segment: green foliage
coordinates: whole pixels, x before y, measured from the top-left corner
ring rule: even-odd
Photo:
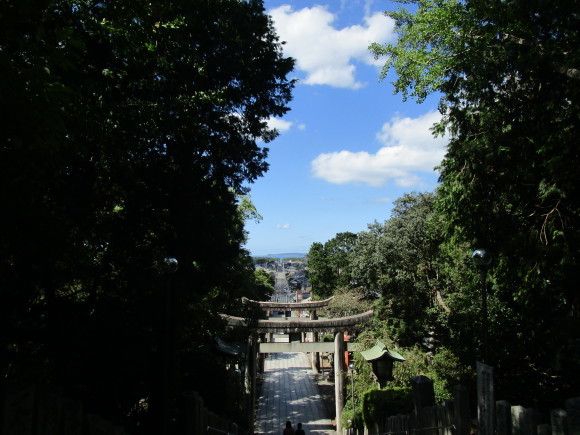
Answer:
[[[346,429],[356,428],[359,429],[364,429],[363,408],[363,403],[357,404],[353,413],[352,403],[351,399],[348,399],[342,411],[341,416],[341,426]]]
[[[403,388],[411,388],[411,379],[416,376],[422,375],[427,377],[433,381],[436,401],[439,402],[445,399],[452,398],[453,391],[453,387],[461,383],[467,383],[473,375],[473,370],[463,365],[459,360],[449,349],[439,347],[433,356],[428,355],[417,346],[410,348],[396,349],[407,361],[394,364],[393,375],[394,379],[388,383],[388,388],[392,387]]]
[[[272,275],[267,272],[263,270],[255,270],[254,273],[256,289],[256,300],[260,301],[269,300],[271,296],[275,290],[275,279]]]
[[[393,84],[395,93],[402,93],[404,101],[409,96],[416,98],[418,102],[422,102],[428,95],[440,89],[448,73],[462,50],[462,41],[456,30],[464,17],[464,10],[461,2],[457,0],[394,0],[404,4],[414,4],[417,8],[415,14],[404,8],[385,14],[395,20],[395,30],[398,34],[397,43],[393,44],[388,43],[384,45],[372,43],[369,48],[375,58],[384,57],[388,58],[379,77],[385,79],[389,71],[394,68],[398,75],[396,80]]]
[[[342,288],[337,288],[334,293],[334,297],[330,305],[320,310],[320,315],[330,318],[337,318],[355,315],[365,312],[373,308],[372,302],[365,297],[365,293],[360,289]]]
[[[431,360],[436,399],[440,401],[446,398],[452,398],[453,391],[453,387],[459,384],[468,385],[473,378],[475,374],[472,366],[466,366],[450,349],[443,347],[438,347]]]
[[[240,195],[239,198],[238,209],[241,214],[244,221],[253,220],[257,223],[263,219],[263,218],[256,208],[251,199],[250,195],[246,194],[244,195]]]
[[[333,272],[335,287],[347,287],[351,285],[351,277],[349,256],[352,251],[357,239],[357,235],[349,232],[337,233],[334,238],[325,243],[324,248]]]
[[[156,433],[153,425],[127,417],[139,401],[146,401],[153,418],[159,403],[160,346],[172,346],[176,357],[172,393],[198,388],[209,399],[215,392],[194,375],[202,362],[191,355],[208,346],[213,335],[224,331],[218,313],[236,306],[236,300],[252,289],[254,270],[242,245],[245,239],[243,215],[236,196],[247,192],[246,186],[266,171],[267,149],[260,145],[276,136],[263,119],[287,113],[293,82],[286,79],[294,60],[286,58],[260,1],[217,0],[192,2],[89,1],[49,0],[41,2],[8,0],[0,3],[0,110],[0,201],[6,211],[0,235],[0,373],[3,379],[54,382],[79,397],[88,398],[91,407],[108,418]],[[177,257],[180,267],[169,277],[162,264],[165,256]],[[171,341],[163,337],[168,295]]]
[[[355,351],[353,360],[354,370],[349,369],[348,377],[345,381],[345,405],[344,410],[348,410],[346,417],[343,417],[342,422],[346,425],[343,427],[356,427],[360,429],[364,428],[363,411],[363,395],[369,390],[375,388],[377,384],[371,371],[371,367],[358,352]],[[365,346],[365,338],[358,336],[355,341]],[[354,396],[355,412],[353,417],[352,408],[352,402]],[[346,423],[350,418],[351,424]]]
[[[316,242],[312,244],[308,254],[308,271],[309,281],[311,285],[313,295],[319,299],[324,299],[329,297],[333,294],[335,278],[329,262],[328,255],[324,248],[324,244]]]
[[[410,413],[413,409],[412,393],[410,388],[393,387],[385,390],[373,389],[368,391],[363,395],[362,400],[363,418],[366,427],[372,427],[377,424],[382,417],[400,414],[405,414]]]
[[[433,211],[435,196],[429,193],[412,193],[395,200],[391,218],[382,225],[376,222],[370,225],[368,232],[359,233],[356,243],[349,258],[354,280],[368,292],[378,294],[381,298],[376,307],[378,318],[389,323],[389,335],[403,346],[407,346],[419,341],[424,334],[429,322],[429,309],[432,305],[440,285],[439,279],[438,248],[441,238],[432,228],[430,221]]]
[[[580,390],[575,371],[579,368],[575,350],[564,356],[571,349],[577,349],[580,320],[576,313],[580,297],[575,284],[580,277],[578,260],[580,204],[577,179],[580,165],[576,144],[580,126],[579,96],[580,85],[574,53],[580,39],[576,19],[577,1],[565,0],[554,4],[547,2],[490,2],[482,0],[420,0],[406,2],[418,6],[415,12],[401,11],[389,14],[396,19],[399,38],[396,44],[371,47],[376,56],[387,55],[384,74],[392,67],[398,75],[394,90],[422,101],[429,93],[438,92],[443,119],[436,132],[448,131],[450,139],[446,156],[442,164],[435,219],[444,243],[441,248],[441,295],[450,310],[447,316],[435,315],[441,331],[449,327],[442,337],[464,361],[476,359],[481,347],[481,316],[474,301],[479,300],[477,271],[467,265],[469,254],[476,248],[488,248],[495,258],[489,273],[490,309],[490,341],[492,364],[498,368],[497,393],[509,399],[535,406],[529,399],[534,396],[548,406]]]
[[[315,296],[322,299],[332,296],[336,288],[341,287],[347,287],[351,285],[351,277],[349,257],[357,238],[356,234],[346,232],[342,233],[338,233],[335,237],[324,244],[320,243],[313,243],[308,254],[308,261],[309,277],[312,287],[312,291]]]

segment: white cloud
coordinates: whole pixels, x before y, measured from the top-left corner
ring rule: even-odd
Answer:
[[[367,49],[371,42],[384,43],[393,38],[394,21],[378,11],[364,18],[364,23],[338,29],[334,27],[333,23],[337,17],[324,6],[307,7],[296,11],[289,5],[283,5],[269,11],[281,40],[286,42],[283,53],[296,59],[296,67],[306,73],[304,83],[314,85],[328,85],[336,87],[357,89],[365,85],[355,78],[356,68],[354,61],[358,61],[371,65],[382,65],[385,61],[375,61]]]
[[[291,227],[292,226],[288,223],[284,223],[286,224],[278,224],[277,227],[279,229],[290,229]]]
[[[287,131],[292,127],[293,123],[279,118],[269,118],[267,121],[269,127],[277,129],[279,132],[283,132]]]
[[[433,138],[430,129],[433,124],[440,120],[440,114],[436,112],[429,112],[417,118],[404,118],[396,117],[384,124],[376,139],[384,145],[374,155],[365,151],[355,152],[345,150],[337,152],[321,154],[311,162],[311,168],[314,176],[335,184],[356,183],[363,183],[377,187],[382,185],[389,180],[393,180],[397,185],[404,187],[421,186],[422,180],[418,172],[433,172],[435,166],[439,165],[444,156],[446,139],[441,137]]]

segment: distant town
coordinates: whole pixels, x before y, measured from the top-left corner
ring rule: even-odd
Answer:
[[[277,302],[299,302],[310,297],[310,291],[308,287],[308,276],[306,268],[307,264],[307,258],[305,254],[270,254],[270,256],[256,257],[252,258],[257,269],[262,269],[270,273],[275,282],[275,292],[272,296],[271,300]]]

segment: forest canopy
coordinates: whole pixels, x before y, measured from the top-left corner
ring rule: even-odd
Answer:
[[[396,21],[397,41],[386,44],[371,44],[370,51],[385,62],[381,79],[394,72],[393,91],[422,103],[431,93],[438,98],[442,121],[433,128],[436,135],[446,132],[450,140],[440,170],[440,184],[434,193],[408,194],[394,202],[393,215],[382,223],[375,222],[358,235],[345,263],[340,252],[337,258],[346,265],[339,270],[350,275],[348,286],[361,289],[362,294],[377,296],[378,319],[375,333],[383,333],[398,345],[434,353],[450,354],[471,367],[483,358],[481,302],[479,272],[470,259],[473,250],[485,248],[494,259],[487,273],[490,363],[495,367],[496,396],[528,406],[562,406],[562,400],[580,392],[577,373],[580,368],[580,302],[577,284],[580,278],[580,195],[578,182],[580,117],[580,79],[577,49],[579,39],[578,4],[575,0],[523,2],[475,0],[401,0],[401,9],[385,13]],[[312,267],[319,276],[330,276],[316,289],[324,298],[340,289],[338,285],[329,285],[339,279],[328,246],[336,240],[313,244],[311,249]]]
[[[113,420],[142,430],[158,404],[158,377],[167,299],[170,312],[175,360],[185,362],[173,381],[174,393],[198,388],[211,406],[213,391],[221,391],[220,403],[235,415],[238,399],[225,393],[228,377],[216,372],[216,381],[225,383],[221,389],[194,375],[204,354],[205,365],[216,359],[207,350],[213,336],[224,333],[217,313],[235,309],[234,301],[242,295],[257,299],[268,289],[262,278],[255,275],[249,254],[243,250],[245,209],[238,206],[247,186],[266,172],[267,143],[278,134],[267,126],[268,118],[286,114],[294,82],[286,78],[295,61],[282,55],[281,46],[260,1],[223,0],[171,1],[8,0],[0,2],[0,200],[4,209],[0,238],[0,375],[6,380],[54,382],[71,394],[88,400],[88,407]],[[175,257],[180,265],[170,281],[164,264],[164,257]]]

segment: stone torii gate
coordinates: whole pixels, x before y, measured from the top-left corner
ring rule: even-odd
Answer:
[[[258,305],[265,310],[310,310],[310,319],[296,318],[283,318],[276,320],[258,320],[253,329],[253,333],[249,340],[248,366],[251,370],[248,374],[251,391],[255,391],[255,383],[258,367],[258,355],[268,353],[311,352],[314,356],[321,352],[334,352],[335,396],[337,433],[341,430],[340,419],[344,403],[344,370],[345,366],[344,355],[346,350],[355,351],[354,343],[344,343],[344,332],[356,331],[360,325],[370,320],[375,315],[372,310],[356,315],[332,319],[317,319],[316,310],[328,305],[333,298],[327,300],[295,303],[261,302],[244,299],[245,303]],[[285,343],[259,342],[257,334],[267,334],[269,338],[274,333],[304,333],[312,332],[317,339],[312,342],[295,342]],[[246,318],[222,315],[230,327],[247,327]],[[317,342],[319,334],[330,333],[334,335],[334,343]],[[318,367],[314,361],[319,362],[316,356],[313,360],[313,369],[317,371]]]
[[[319,309],[328,306],[335,297],[331,297],[327,299],[319,301],[311,301],[296,303],[285,303],[269,301],[269,302],[256,301],[246,298],[242,298],[242,303],[257,306],[267,312],[273,310],[271,311],[281,310],[285,311],[302,310],[309,310],[310,320],[318,320],[317,311]],[[313,368],[317,373],[320,369],[319,351],[315,351],[311,353],[312,357],[311,363]],[[318,342],[319,336],[319,331],[315,330],[312,331],[313,337],[313,342]],[[268,335],[267,343],[272,342],[272,338],[273,332],[271,331],[267,333]],[[273,350],[270,352],[261,352],[264,353],[274,353],[277,351]],[[333,350],[324,350],[324,352],[330,352]],[[302,339],[299,341],[303,342],[306,340]],[[273,331],[275,332],[285,332],[283,331]],[[278,352],[284,352],[283,350]]]

